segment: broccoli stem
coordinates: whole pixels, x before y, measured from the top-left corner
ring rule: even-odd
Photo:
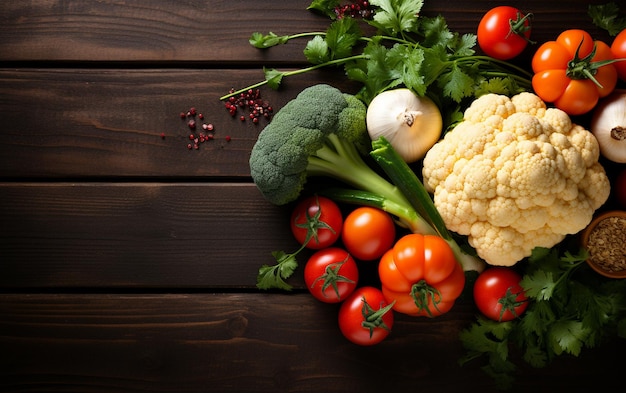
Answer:
[[[307,171],[307,176],[330,176],[354,187],[358,189],[368,191],[382,196],[391,201],[404,206],[410,206],[410,204],[399,188],[375,172],[366,164],[353,143],[337,136],[336,134],[330,134],[327,138],[325,145],[314,154],[309,156]]]

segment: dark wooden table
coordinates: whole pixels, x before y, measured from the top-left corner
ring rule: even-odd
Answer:
[[[301,268],[291,282],[297,287],[292,293],[257,291],[255,285],[258,266],[272,262],[271,250],[296,248],[287,225],[288,207],[275,207],[264,200],[249,178],[248,156],[262,125],[231,118],[218,98],[229,91],[262,80],[262,65],[289,69],[305,65],[302,40],[266,51],[255,50],[247,41],[253,31],[282,34],[325,29],[330,21],[306,11],[308,0],[265,1],[169,0],[36,0],[0,3],[0,392],[323,392],[494,391],[492,381],[481,372],[479,362],[460,367],[457,362],[463,351],[457,334],[473,320],[476,311],[470,300],[461,301],[449,314],[432,320],[398,316],[393,334],[378,347],[355,347],[342,337],[336,325],[336,307],[320,304],[305,292]],[[623,382],[625,343],[621,340],[585,351],[579,358],[563,356],[544,369],[533,369],[521,363],[516,391],[584,391]],[[535,15],[534,40],[552,40],[562,29],[584,27],[600,38],[606,38],[585,15],[589,0],[552,1],[510,1]],[[473,32],[482,14],[498,1],[427,0],[424,14],[442,13],[456,32]],[[288,79],[278,92],[263,87],[262,96],[278,109],[308,85],[325,82],[350,92],[358,88],[336,71],[324,70]],[[195,106],[216,129],[215,139],[188,151],[189,131],[178,113]]]

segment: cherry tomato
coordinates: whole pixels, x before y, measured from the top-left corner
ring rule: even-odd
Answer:
[[[338,320],[341,333],[350,341],[358,345],[367,346],[378,344],[388,336],[394,324],[394,316],[393,311],[380,290],[377,288],[369,286],[365,286],[357,289],[342,303],[339,312]]]
[[[320,249],[328,247],[334,244],[340,238],[343,225],[343,217],[340,209],[334,201],[328,198],[315,195],[303,199],[299,201],[292,212],[290,222],[291,230],[296,240],[301,244],[310,249]]]
[[[520,284],[521,277],[517,272],[506,267],[492,267],[485,270],[479,275],[474,284],[473,293],[475,303],[481,313],[488,318],[497,321],[510,321],[523,314],[528,306],[528,302],[523,289]]]
[[[555,41],[549,41],[541,45],[535,53],[532,60],[532,68],[535,74],[532,79],[533,90],[544,101],[553,103],[558,108],[571,115],[582,115],[592,110],[600,98],[607,96],[614,90],[618,80],[617,71],[613,63],[601,65],[603,61],[614,59],[610,47],[602,41],[594,41],[590,34],[583,30],[573,29],[562,32]]]
[[[304,269],[304,278],[308,289],[315,298],[326,303],[337,303],[342,301],[354,291],[357,285],[359,276],[358,268],[354,260],[346,250],[336,247],[330,247],[315,252],[308,260]]]
[[[485,14],[479,23],[477,35],[478,43],[483,52],[489,56],[503,60],[507,60],[516,57],[524,50],[528,43],[531,32],[531,15],[524,15],[516,8],[508,6],[499,6],[492,9]]]
[[[435,317],[448,312],[462,292],[465,284],[465,275],[452,250],[446,241],[439,236],[415,234],[410,234],[404,236],[397,241],[393,248],[385,253],[379,262],[379,275],[382,285],[382,290],[388,302],[395,302],[393,307],[395,311],[410,315]]]
[[[342,240],[344,245],[350,254],[356,258],[365,261],[374,260],[380,258],[387,250],[391,248],[395,239],[395,224],[389,214],[379,209],[371,207],[359,207],[349,213],[344,222],[342,234]]]
[[[624,29],[615,37],[611,46],[611,51],[614,58],[619,59],[626,59],[626,29]],[[619,61],[613,64],[618,72],[619,78],[624,81],[626,81],[626,61]]]

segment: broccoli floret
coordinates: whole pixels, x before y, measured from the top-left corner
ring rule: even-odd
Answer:
[[[371,144],[366,127],[366,106],[353,95],[343,93],[334,87],[324,84],[318,84],[305,89],[296,97],[275,114],[272,121],[260,134],[252,150],[249,163],[253,180],[264,196],[271,202],[280,206],[298,198],[308,176],[330,176],[346,181],[368,181],[373,173],[362,161],[360,154],[367,154]]]

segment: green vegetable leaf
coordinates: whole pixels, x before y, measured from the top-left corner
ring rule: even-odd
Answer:
[[[368,43],[363,52],[368,58],[367,62],[354,63],[359,65],[365,76],[363,83],[369,98],[373,98],[378,92],[383,90],[389,87],[393,78],[390,70],[387,64],[387,56],[388,48],[373,40],[372,42]]]
[[[357,22],[354,18],[342,18],[332,23],[329,27],[326,33],[326,41],[331,54],[330,59],[336,59],[343,58],[351,55],[354,45],[358,42],[362,35]]]
[[[420,31],[423,37],[420,44],[426,47],[441,46],[445,48],[452,48],[454,45],[455,34],[449,30],[447,23],[443,16],[440,15],[436,17],[429,18],[421,17]]]
[[[313,64],[320,64],[326,62],[330,60],[330,53],[328,45],[326,41],[320,35],[316,36],[308,42],[304,50],[304,54],[308,61]]]
[[[516,368],[515,364],[509,360],[509,342],[508,338],[513,326],[512,322],[498,322],[479,317],[476,322],[468,329],[463,330],[460,334],[460,338],[464,348],[468,351],[466,356],[460,359],[461,366],[462,365],[487,353],[487,365],[483,367],[483,370],[494,379],[499,388],[506,389],[511,387],[514,381],[512,374]]]
[[[580,354],[585,340],[589,333],[588,329],[585,329],[580,321],[568,320],[560,320],[553,325],[550,334],[553,353],[559,355],[564,352],[577,356]]]
[[[449,97],[455,102],[460,103],[465,97],[473,97],[474,93],[474,78],[463,70],[458,65],[454,64],[450,70],[440,76],[439,82],[439,86],[442,87],[444,96]]]
[[[536,368],[544,367],[548,364],[548,360],[546,352],[542,348],[535,344],[533,345],[527,345],[523,354],[523,358],[527,363]]]
[[[417,29],[418,16],[423,6],[423,0],[371,0],[369,4],[380,7],[375,13],[373,20],[368,23],[380,29],[387,34],[395,36],[407,32],[415,32]]]
[[[284,281],[289,278],[297,268],[298,264],[294,254],[287,254],[282,251],[276,251],[271,253],[278,262],[274,265],[262,265],[259,269],[257,280],[257,287],[260,289],[270,289],[274,288],[286,290],[291,290],[293,287]]]
[[[520,283],[524,289],[527,296],[540,300],[549,300],[552,296],[556,284],[552,272],[541,270],[539,270],[532,274],[524,276]]]
[[[450,47],[454,54],[454,56],[471,56],[475,54],[475,47],[477,43],[477,36],[474,34],[468,34],[470,33],[459,36],[457,35],[455,36],[454,45],[450,46]]]
[[[420,70],[424,57],[424,52],[421,48],[395,44],[387,53],[384,62],[390,70],[392,79],[394,84],[404,84],[407,88],[411,89],[420,95],[426,94],[426,87],[424,83],[424,78]]]
[[[289,36],[279,36],[272,32],[269,32],[266,36],[258,32],[254,32],[249,40],[250,44],[257,48],[262,49],[268,48],[274,46],[286,43],[289,39]]]
[[[306,8],[309,10],[320,13],[329,17],[332,19],[336,19],[336,15],[334,11],[335,7],[339,6],[341,2],[340,0],[313,0],[311,4]]]
[[[268,86],[269,86],[273,89],[278,89],[281,83],[282,79],[285,73],[272,68],[267,68],[263,67],[266,82],[267,81]]]
[[[615,36],[621,32],[622,30],[626,28],[626,17],[619,17],[620,8],[615,2],[610,2],[603,5],[589,5],[588,10],[588,14],[591,18],[593,23],[597,26],[607,31],[611,36]]]
[[[510,80],[502,78],[497,77],[493,78],[481,80],[475,92],[475,96],[478,96],[490,93],[505,95],[511,95],[512,92]]]

